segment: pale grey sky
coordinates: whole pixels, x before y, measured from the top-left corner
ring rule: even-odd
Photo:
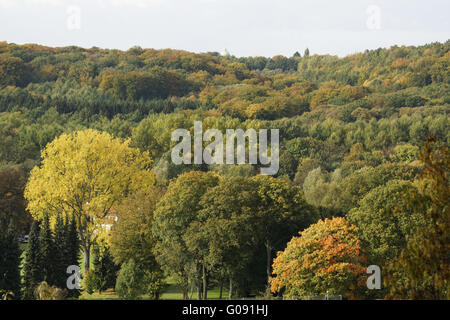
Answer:
[[[307,46],[312,53],[327,53],[341,56],[365,50],[394,45],[419,45],[436,41],[444,42],[450,38],[450,0],[444,0],[158,0],[0,0],[0,41],[19,43],[37,43],[52,46],[75,45],[88,48],[95,46],[105,48],[127,49],[135,45],[145,48],[174,48],[196,52],[221,51],[225,48],[237,56],[272,56],[279,54],[290,56],[296,51],[302,53]]]

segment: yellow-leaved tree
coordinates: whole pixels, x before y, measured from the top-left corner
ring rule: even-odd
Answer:
[[[28,201],[28,209],[35,219],[40,220],[47,214],[53,217],[66,214],[75,216],[85,261],[84,272],[89,271],[90,250],[93,243],[106,230],[102,226],[106,220],[111,221],[111,209],[120,203],[123,198],[136,191],[145,190],[154,185],[154,176],[150,168],[151,159],[147,152],[142,153],[137,149],[131,148],[129,140],[116,139],[106,133],[89,129],[68,134],[63,134],[48,144],[41,154],[42,162],[32,170],[25,191],[25,196]]]

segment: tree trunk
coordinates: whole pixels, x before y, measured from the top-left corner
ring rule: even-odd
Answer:
[[[201,270],[201,266],[197,263],[196,267],[197,271],[197,300],[202,300],[202,285]]]
[[[220,281],[219,290],[219,297],[220,301],[222,299],[223,287],[223,280]]]
[[[192,300],[194,292],[195,287],[195,283],[191,281],[189,295],[189,299]]]
[[[84,243],[83,245],[84,263],[84,276],[86,276],[90,268],[90,244],[88,243]]]
[[[271,254],[272,248],[269,240],[267,240],[265,244],[266,249],[267,261],[266,259],[267,265],[266,265],[267,283],[267,287],[269,291],[270,282],[269,281],[271,274]]]
[[[207,282],[206,267],[204,261],[202,264],[202,274],[203,296],[203,300],[207,300]]]
[[[233,293],[233,288],[232,279],[230,276],[229,283],[229,298],[231,301]]]

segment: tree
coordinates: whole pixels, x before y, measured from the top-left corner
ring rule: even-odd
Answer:
[[[53,265],[54,271],[55,286],[59,288],[65,288],[66,286],[67,275],[66,272],[68,265],[66,264],[67,260],[68,248],[65,247],[66,243],[66,237],[67,233],[65,224],[62,216],[56,216],[56,222],[54,228],[54,236],[55,256],[55,260]]]
[[[118,267],[113,261],[108,246],[104,245],[95,244],[93,250],[93,268],[92,273],[93,289],[98,290],[99,294],[109,288],[114,288],[117,276]]]
[[[198,213],[201,208],[200,203],[200,199],[207,190],[218,184],[219,176],[215,173],[209,172],[192,171],[181,175],[176,179],[170,182],[167,192],[158,204],[154,214],[154,220],[152,231],[158,240],[155,250],[157,260],[165,271],[169,274],[175,277],[183,292],[183,297],[187,299],[187,294],[189,289],[190,279],[199,277],[200,256],[195,252],[190,251],[183,236],[191,223],[198,220]],[[197,285],[199,291],[201,286]],[[198,294],[200,299],[200,290]]]
[[[0,221],[0,249],[1,253],[0,258],[0,291],[13,294],[13,298],[18,299],[20,298],[21,279],[20,276],[21,252],[18,245],[17,236],[12,221],[7,225]]]
[[[65,268],[72,265],[79,266],[80,246],[80,242],[78,238],[77,227],[75,217],[73,214],[70,219],[67,214],[65,217],[65,233],[63,242],[64,262]],[[79,290],[71,289],[73,290],[69,290],[68,296],[73,297],[78,297],[79,293]]]
[[[162,272],[161,267],[156,260],[154,251],[156,244],[156,238],[153,234],[152,229],[154,218],[154,211],[158,202],[164,194],[166,188],[161,186],[150,189],[146,192],[140,192],[127,197],[116,209],[118,220],[114,225],[110,237],[110,244],[111,250],[114,260],[117,264],[123,264],[132,259],[138,267],[144,274],[148,285],[146,289],[147,293],[154,299],[158,299],[163,285],[164,276]]]
[[[309,57],[310,53],[309,48],[306,48],[304,52],[304,57]]]
[[[255,210],[258,204],[257,184],[249,178],[237,177],[221,178],[218,185],[208,190],[201,199],[201,210],[198,215],[198,221],[191,223],[184,237],[190,251],[196,251],[206,269],[221,273],[224,278],[229,280],[229,298],[232,298],[233,294],[239,287],[239,276],[245,277],[249,279],[253,278],[254,270],[249,271],[249,261],[254,254],[258,239],[255,233]],[[206,274],[203,274],[203,298],[206,294]]]
[[[29,69],[22,59],[8,55],[4,54],[0,54],[0,86],[10,85],[15,86],[24,86],[27,84],[29,75]]]
[[[391,291],[388,297],[395,298],[426,299],[450,299],[449,281],[450,275],[450,263],[449,259],[450,245],[450,214],[448,206],[448,200],[450,196],[449,176],[450,154],[448,147],[444,145],[440,145],[435,137],[429,137],[420,153],[420,160],[425,165],[417,183],[418,191],[413,190],[409,192],[413,200],[409,204],[414,213],[420,215],[426,220],[431,219],[430,223],[409,238],[406,246],[398,257],[393,263],[386,282],[391,285]],[[428,201],[423,201],[424,196]],[[397,210],[403,210],[400,206]]]
[[[130,140],[114,139],[108,134],[89,129],[68,134],[63,134],[52,142],[42,151],[42,165],[33,169],[26,187],[25,196],[28,201],[28,209],[35,219],[42,219],[46,211],[54,217],[65,214],[74,215],[77,221],[78,231],[85,259],[85,273],[89,268],[90,248],[102,230],[101,221],[109,214],[112,207],[120,203],[122,199],[132,192],[144,189],[153,184],[154,180],[153,174],[149,169],[150,159],[147,153],[142,153],[135,149],[129,147]]]
[[[29,300],[34,298],[34,291],[36,287],[42,280],[42,271],[40,255],[39,237],[40,231],[39,222],[33,222],[29,236],[28,245],[25,255],[25,259],[23,267],[23,299]]]
[[[133,258],[135,262],[142,268],[155,271],[159,269],[159,265],[156,261],[153,250],[156,244],[156,239],[152,232],[152,228],[154,219],[154,212],[158,202],[164,194],[165,187],[157,187],[144,192],[140,192],[129,196],[116,208],[116,212],[118,219],[111,231],[110,238],[110,245],[112,254],[115,262],[119,264],[124,263]]]
[[[430,221],[426,221],[422,215],[408,207],[408,203],[412,200],[410,193],[417,189],[410,182],[402,180],[390,180],[384,185],[374,188],[363,197],[359,202],[359,206],[351,210],[346,216],[349,222],[350,222],[358,227],[358,234],[366,253],[369,265],[377,265],[381,268],[383,280],[385,279],[386,273],[391,266],[392,261],[398,257],[400,253],[406,246],[407,240],[427,225]],[[371,295],[375,294],[377,298],[382,298],[390,289],[388,285],[381,289],[370,293]],[[421,201],[426,201],[425,197]]]
[[[58,265],[58,255],[57,248],[55,244],[52,231],[50,225],[49,216],[45,215],[42,221],[42,225],[40,230],[39,239],[40,259],[42,270],[42,279],[51,286],[58,284],[57,273],[62,271],[57,269]]]
[[[254,213],[258,222],[255,231],[258,235],[266,250],[266,268],[268,288],[271,274],[272,256],[272,251],[281,249],[285,244],[298,230],[302,230],[318,220],[318,216],[316,211],[302,198],[299,187],[290,185],[288,181],[282,179],[278,179],[265,175],[260,175],[252,178],[257,184],[257,191],[259,199],[259,203]]]
[[[133,259],[131,259],[123,264],[120,270],[117,280],[115,290],[121,299],[128,299],[132,300],[137,298],[144,293],[144,285],[143,281],[144,277],[143,273],[136,264]]]
[[[299,237],[293,237],[284,251],[278,253],[273,263],[273,271],[274,277],[270,279],[272,293],[277,292],[289,297],[298,297],[329,294],[334,295],[341,295],[351,298],[356,298],[365,284],[364,278],[365,270],[364,265],[365,259],[357,233],[357,227],[351,225],[343,218],[324,219],[301,232]]]
[[[67,265],[79,265],[80,246],[80,242],[78,238],[77,230],[77,226],[75,216],[72,215],[71,221],[69,218],[66,214],[65,226],[66,224],[66,233],[65,240],[66,244],[65,246],[68,252],[67,257]]]
[[[0,170],[0,218],[5,224],[11,219],[17,232],[22,235],[28,231],[32,221],[31,216],[26,211],[26,203],[23,194],[25,186],[25,175],[23,171],[18,168],[12,168],[8,169]]]
[[[298,185],[302,186],[309,172],[315,169],[320,167],[320,165],[318,161],[314,159],[310,158],[301,158],[298,165],[293,182]]]
[[[360,238],[366,251],[369,263],[378,265],[382,267],[386,266],[392,259],[396,258],[405,247],[408,238],[415,234],[420,229],[426,226],[426,222],[421,215],[406,206],[411,199],[408,195],[416,189],[411,182],[400,180],[391,180],[384,185],[374,188],[363,197],[359,202],[359,206],[351,210],[346,216],[349,222],[357,226]],[[402,207],[402,211],[397,209]]]

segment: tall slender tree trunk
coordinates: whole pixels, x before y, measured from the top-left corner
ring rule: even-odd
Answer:
[[[206,266],[204,261],[202,264],[202,274],[203,296],[203,300],[207,300],[207,279]]]
[[[85,276],[88,272],[90,267],[90,243],[83,243],[84,264],[84,274]]]
[[[202,300],[202,281],[201,272],[201,268],[200,264],[198,264],[196,265],[197,273],[197,300]]]
[[[190,286],[189,297],[187,297],[191,300],[192,300],[194,292],[195,287],[195,283],[191,281],[190,284],[191,282]]]
[[[229,283],[229,297],[228,297],[231,301],[233,294],[233,286],[232,279],[230,276]]]
[[[219,297],[220,301],[222,299],[223,287],[223,280],[220,281],[219,290]]]

